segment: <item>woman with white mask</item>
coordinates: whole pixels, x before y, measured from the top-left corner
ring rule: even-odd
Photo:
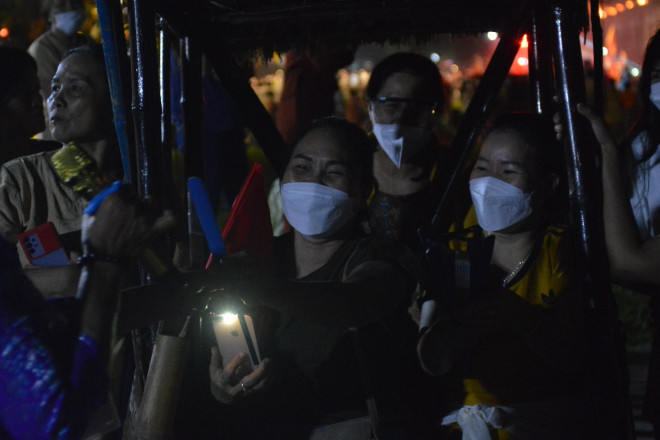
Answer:
[[[401,342],[397,328],[405,319],[412,283],[399,262],[407,255],[396,240],[386,237],[366,236],[361,228],[367,197],[372,185],[371,162],[371,145],[365,133],[344,119],[327,118],[315,122],[297,141],[283,176],[281,192],[285,216],[293,228],[292,232],[276,238],[274,252],[274,270],[272,274],[241,258],[226,258],[220,269],[220,279],[226,292],[234,292],[250,306],[260,306],[274,310],[270,347],[263,350],[269,360],[269,372],[262,368],[242,379],[235,368],[236,362],[222,364],[218,351],[214,349],[210,368],[211,388],[216,399],[226,404],[248,394],[249,412],[239,405],[227,405],[224,410],[233,412],[226,425],[228,438],[307,438],[311,435],[330,435],[322,438],[371,438],[372,418],[368,417],[365,390],[362,383],[363,373],[367,372],[379,403],[379,419],[388,422],[390,414],[401,418],[399,389],[396,385]],[[351,329],[360,326],[361,348],[366,364],[357,359]],[[397,410],[388,411],[393,405]]]
[[[533,439],[558,438],[572,439],[593,438],[595,422],[584,385],[585,371],[584,359],[585,347],[581,299],[573,273],[572,246],[566,231],[549,223],[546,213],[558,210],[550,200],[559,182],[555,168],[557,154],[551,122],[533,114],[512,114],[501,117],[486,135],[470,176],[470,190],[473,206],[465,219],[454,226],[447,236],[447,261],[452,262],[443,270],[443,283],[436,298],[443,307],[438,319],[420,338],[418,352],[422,365],[430,374],[442,376],[446,398],[443,421],[445,438],[451,438],[457,427],[463,431],[463,438],[487,440],[493,438]]]
[[[603,187],[604,198],[603,209],[606,246],[612,274],[615,282],[651,296],[651,319],[656,323],[652,328],[654,334],[643,413],[643,417],[653,423],[655,438],[660,438],[660,326],[660,296],[657,291],[660,284],[660,201],[660,29],[649,39],[642,66],[642,72],[638,87],[641,111],[637,120],[622,147],[618,146],[603,120],[586,107],[579,104],[578,108],[591,122],[602,149]]]
[[[428,224],[439,201],[451,166],[447,149],[441,146],[433,129],[444,109],[445,101],[443,85],[437,66],[429,59],[414,53],[396,53],[384,59],[373,70],[366,91],[369,116],[378,146],[374,154],[374,166],[375,188],[369,210],[371,227],[374,232],[392,235],[414,250],[419,250],[420,245],[417,236],[417,229]]]

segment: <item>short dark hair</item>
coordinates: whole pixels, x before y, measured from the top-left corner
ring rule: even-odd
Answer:
[[[297,144],[310,132],[323,129],[332,129],[339,139],[341,145],[349,154],[351,162],[358,174],[358,178],[360,183],[366,191],[367,195],[373,184],[373,161],[374,145],[363,130],[354,124],[343,118],[334,116],[329,116],[314,121],[298,135],[292,144],[294,149]]]
[[[366,95],[368,99],[373,99],[377,97],[385,82],[393,73],[407,73],[422,78],[426,84],[428,95],[439,107],[445,106],[445,95],[443,82],[436,65],[429,59],[419,54],[407,52],[400,52],[389,56],[376,65],[371,74],[366,90]]]
[[[541,177],[553,174],[561,174],[561,167],[563,151],[556,139],[553,122],[549,117],[533,113],[521,112],[505,113],[494,121],[485,134],[484,138],[493,132],[500,131],[514,131],[528,144],[534,156],[534,162],[536,174]]]
[[[88,54],[96,61],[105,68],[105,58],[102,44],[98,43],[92,43],[72,48],[66,51],[62,57],[60,62],[72,55],[77,54]]]
[[[34,70],[36,75],[37,66],[35,60],[24,50],[11,46],[0,45],[0,104],[4,104],[10,93],[19,81],[25,77],[28,70]]]

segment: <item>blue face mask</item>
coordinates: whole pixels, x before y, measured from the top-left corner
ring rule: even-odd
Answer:
[[[73,35],[79,31],[86,18],[85,11],[83,10],[75,10],[54,15],[55,27],[61,31],[65,34],[69,36]]]
[[[282,203],[285,216],[293,228],[306,237],[315,238],[327,238],[344,226],[356,213],[356,203],[347,193],[321,184],[306,182],[295,182],[282,185],[281,191]]]

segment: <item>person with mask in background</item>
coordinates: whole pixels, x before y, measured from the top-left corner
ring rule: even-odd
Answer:
[[[418,230],[429,225],[441,199],[451,170],[453,161],[448,147],[442,144],[435,128],[446,104],[443,82],[437,67],[430,59],[415,53],[402,52],[390,55],[377,64],[373,70],[366,89],[367,111],[372,127],[372,139],[376,139],[373,160],[374,187],[369,202],[369,225],[373,233],[385,234],[396,238],[421,258],[424,251]],[[420,334],[415,323],[423,327],[431,318],[434,308],[430,301],[422,311],[420,298],[426,297],[428,286],[420,271],[416,271],[417,285],[410,310],[413,318],[405,330],[406,351],[400,354],[408,360],[405,374],[411,387],[418,390],[426,390],[426,396],[417,395],[416,399],[431,402],[437,398],[436,385],[420,368],[414,348]],[[422,426],[433,416],[425,412],[432,406],[421,403],[416,413],[419,417],[418,426]]]
[[[44,0],[49,12],[50,29],[41,35],[29,46],[28,51],[37,63],[37,70],[41,94],[44,103],[50,95],[51,89],[51,81],[64,54],[70,49],[92,43],[90,38],[79,33],[86,17],[83,0]],[[40,133],[39,138],[44,139],[52,139],[48,126],[48,114],[46,110],[44,117],[47,128]]]
[[[653,423],[655,438],[660,438],[660,297],[658,290],[660,283],[660,204],[660,29],[650,39],[646,48],[638,90],[641,111],[631,131],[620,148],[602,118],[598,117],[593,111],[580,103],[577,109],[589,119],[602,149],[603,209],[606,248],[614,281],[633,290],[650,295],[653,338],[643,413],[643,417]]]
[[[234,423],[234,430],[224,436],[237,439],[265,438],[278,439],[339,438],[370,439],[379,418],[383,428],[401,428],[406,418],[407,403],[401,396],[399,387],[408,385],[399,370],[402,339],[400,327],[405,319],[412,281],[406,273],[404,260],[409,255],[396,240],[385,236],[365,235],[360,226],[365,217],[366,200],[372,185],[370,141],[362,130],[343,119],[332,117],[315,121],[299,138],[283,175],[281,191],[285,216],[294,230],[275,239],[274,273],[258,269],[249,261],[230,257],[223,260],[218,279],[224,291],[244,300],[249,307],[258,306],[273,309],[270,349],[263,351],[270,359],[271,377],[260,368],[248,375],[236,373],[241,358],[226,359],[214,348],[210,367],[211,389],[216,399],[226,404],[222,410],[233,414],[223,418],[222,429]],[[378,409],[377,415],[368,410],[370,397]]]
[[[45,129],[42,99],[39,92],[39,83],[37,75],[37,67],[35,61],[28,53],[21,49],[8,46],[0,46],[0,165],[15,158],[54,149],[60,146],[57,142],[39,141],[30,138]]]
[[[559,163],[552,122],[538,115],[520,113],[502,116],[486,134],[470,176],[469,188],[473,204],[464,220],[458,222],[446,236],[444,277],[437,287],[436,298],[442,309],[437,319],[421,336],[418,346],[419,361],[427,372],[442,378],[444,404],[440,411],[444,427],[438,438],[503,439],[576,439],[596,438],[596,425],[590,389],[586,384],[586,343],[582,299],[574,273],[573,246],[566,230],[554,224],[557,205],[553,200],[558,181]]]
[[[445,104],[443,83],[436,65],[428,59],[415,53],[397,53],[389,56],[376,65],[371,75],[366,91],[367,107],[377,145],[374,155],[374,165],[375,189],[369,205],[370,225],[374,232],[392,235],[400,240],[414,251],[419,251],[421,247],[417,232],[418,228],[429,223],[441,197],[451,166],[448,150],[440,145],[433,129]]]

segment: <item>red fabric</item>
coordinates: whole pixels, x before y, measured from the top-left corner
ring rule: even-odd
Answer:
[[[263,169],[261,164],[256,163],[252,168],[234,202],[227,221],[222,233],[228,255],[242,250],[265,263],[269,263],[272,257],[273,249],[273,234],[268,204],[264,186]],[[212,261],[212,255],[207,265],[208,268]]]

